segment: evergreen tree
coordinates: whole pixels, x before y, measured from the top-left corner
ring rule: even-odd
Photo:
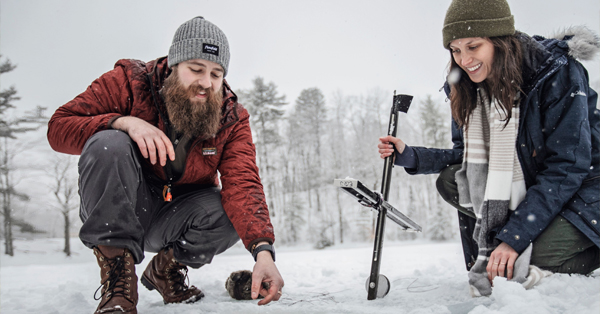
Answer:
[[[305,216],[308,227],[308,240],[314,242],[318,240],[315,236],[319,234],[320,224],[315,224],[321,219],[314,219],[313,214],[321,215],[321,198],[322,192],[320,188],[324,182],[323,165],[324,151],[323,146],[326,133],[326,126],[327,120],[326,116],[325,99],[320,89],[316,88],[303,89],[296,100],[292,111],[288,115],[287,142],[287,162],[291,164],[288,169],[292,170],[293,182],[292,187],[294,191],[306,193],[307,207]]]
[[[427,95],[427,98],[421,102],[422,110],[420,114],[421,120],[421,127],[423,135],[424,144],[429,147],[444,148],[447,146],[446,139],[449,128],[447,115],[443,112],[442,107],[438,105],[432,100],[431,95]],[[435,188],[435,176],[427,179],[427,188],[429,192],[429,201],[428,234],[430,239],[435,240],[446,240],[452,237],[452,220],[451,215],[453,208],[447,205],[440,197]]]
[[[323,154],[322,149],[323,138],[326,133],[326,125],[327,121],[325,103],[325,98],[320,89],[316,88],[303,89],[296,101],[294,110],[290,119],[294,121],[291,122],[290,137],[296,137],[297,141],[296,151],[301,151],[301,155],[305,173],[304,181],[307,190],[310,192],[314,191],[316,195],[316,204],[317,212],[321,211],[320,196],[319,187],[323,184],[321,175]]]
[[[291,201],[289,202],[290,206],[286,209],[284,213],[285,217],[284,229],[285,231],[283,241],[285,243],[296,244],[301,238],[301,231],[303,227],[306,222],[303,217],[305,209],[305,204],[297,194],[298,193],[291,193]]]
[[[431,95],[427,95],[426,99],[421,102],[421,112],[420,110],[421,125],[423,136],[424,144],[429,147],[443,148],[447,144],[446,140],[449,128],[447,121],[448,119],[447,115],[442,110],[442,108],[433,101]]]
[[[10,88],[0,91],[0,139],[3,143],[0,147],[0,192],[2,195],[2,207],[5,244],[5,254],[13,256],[14,254],[12,227],[15,221],[12,212],[12,201],[14,197],[24,201],[30,200],[26,194],[18,192],[14,188],[12,159],[14,158],[17,152],[9,145],[11,140],[16,139],[17,134],[35,130],[48,121],[44,114],[45,108],[39,107],[32,111],[26,112],[23,116],[10,119],[8,115],[8,110],[14,108],[13,102],[21,98],[16,96],[17,92],[13,85]],[[8,59],[0,64],[0,76],[17,68]]]
[[[273,199],[277,196],[275,184],[277,181],[276,174],[277,170],[276,161],[272,154],[277,151],[282,141],[279,130],[279,123],[284,115],[285,95],[278,95],[277,86],[272,82],[265,84],[263,77],[256,77],[253,81],[253,88],[249,90],[239,92],[240,97],[240,101],[248,110],[250,114],[250,122],[254,134],[261,180],[266,187],[268,204],[270,209],[270,213],[274,216],[276,212]]]

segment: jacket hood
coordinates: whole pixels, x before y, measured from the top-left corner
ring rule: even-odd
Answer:
[[[522,68],[524,84],[523,88],[527,92],[529,88],[532,88],[534,83],[546,75],[550,71],[558,66],[557,61],[567,57],[571,57],[580,60],[592,60],[600,50],[600,38],[595,33],[585,26],[573,26],[562,30],[554,34],[551,38],[547,38],[536,35],[530,38],[527,34],[519,33],[518,37],[522,44],[523,60]]]
[[[588,60],[592,60],[600,50],[600,37],[586,26],[573,26],[561,30],[549,37],[551,38],[566,41],[569,49],[568,54],[575,59],[587,61]]]

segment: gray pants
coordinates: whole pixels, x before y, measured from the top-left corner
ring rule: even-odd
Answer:
[[[172,247],[177,261],[191,267],[196,268],[211,262],[214,255],[224,252],[238,241],[239,237],[222,206],[219,187],[202,187],[174,197],[172,202],[165,202],[162,197],[162,186],[154,183],[150,172],[142,167],[142,158],[137,145],[126,133],[116,130],[108,130],[97,133],[88,140],[83,150],[79,163],[79,193],[81,198],[80,217],[83,222],[79,237],[85,245],[91,248],[98,245],[104,245],[127,248],[131,251],[137,264],[144,259],[144,251],[157,252],[164,248]]]

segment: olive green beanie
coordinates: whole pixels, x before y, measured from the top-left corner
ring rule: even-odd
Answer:
[[[443,29],[443,42],[444,48],[448,49],[450,42],[456,39],[474,37],[493,37],[511,35],[515,33],[514,18],[511,13],[510,8],[506,0],[453,0],[446,13]]]

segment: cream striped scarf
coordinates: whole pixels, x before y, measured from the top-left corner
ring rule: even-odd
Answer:
[[[477,89],[477,105],[470,117],[468,128],[464,129],[464,156],[461,170],[456,173],[456,180],[458,188],[460,205],[474,212],[476,217],[476,224],[473,236],[479,247],[477,261],[470,271],[469,278],[472,294],[477,295],[491,295],[491,286],[487,276],[486,268],[491,252],[501,243],[493,236],[488,236],[490,232],[504,225],[509,215],[509,210],[514,211],[525,196],[526,188],[521,167],[516,150],[516,140],[519,124],[519,107],[513,107],[511,120],[506,125],[506,115],[499,107],[495,99],[490,102],[486,92],[482,87]]]

